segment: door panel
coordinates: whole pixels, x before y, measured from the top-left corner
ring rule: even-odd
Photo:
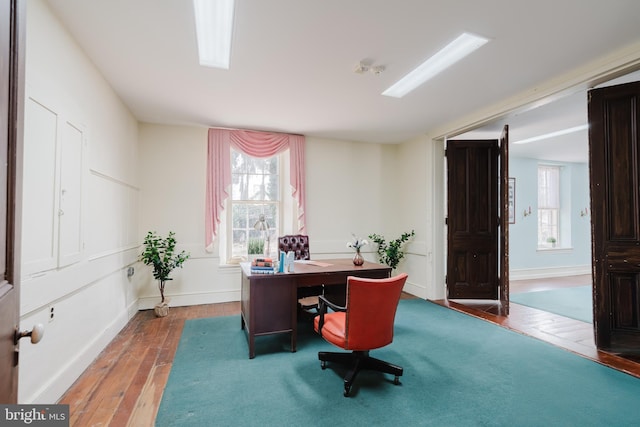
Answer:
[[[598,348],[619,352],[639,352],[640,346],[640,169],[638,133],[640,128],[640,82],[594,90],[589,92],[589,146],[593,247],[594,289],[594,316],[596,343]]]
[[[509,126],[505,124],[500,139],[500,204],[501,208],[500,215],[500,273],[499,277],[500,287],[500,298],[502,310],[505,315],[509,315]]]
[[[82,238],[81,227],[82,221],[81,202],[83,181],[82,164],[84,133],[82,129],[66,121],[63,128],[61,143],[60,180],[60,198],[59,227],[58,266],[64,267],[80,260],[82,248]]]
[[[448,194],[448,233],[447,290],[449,299],[497,299],[498,293],[498,140],[471,141],[467,140],[451,140],[447,142]]]
[[[15,330],[19,322],[19,262],[20,198],[15,197],[20,187],[24,74],[24,40],[25,2],[18,0],[0,1],[0,190],[0,349],[0,403],[16,403],[18,383],[18,346],[14,344]]]
[[[55,221],[58,217],[59,207],[55,195],[55,189],[57,185],[56,172],[56,158],[58,134],[60,126],[60,120],[56,112],[47,107],[43,104],[28,96],[26,104],[29,120],[28,126],[24,133],[25,143],[24,157],[27,167],[25,171],[23,205],[25,214],[23,220],[24,228],[30,230],[30,240],[24,240],[22,248],[23,271],[24,275],[55,268],[57,264],[57,229]]]

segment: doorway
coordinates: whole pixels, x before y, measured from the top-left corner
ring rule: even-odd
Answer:
[[[590,285],[591,257],[588,162],[587,104],[586,90],[522,113],[514,114],[494,123],[456,137],[467,139],[485,139],[498,137],[502,123],[509,123],[509,171],[511,199],[509,226],[510,295],[572,286],[574,282],[583,285]],[[559,172],[558,197],[562,203],[556,211],[557,241],[553,244],[546,241],[546,237],[538,235],[540,226],[538,173],[539,166],[555,166]]]
[[[512,170],[515,176],[526,171],[526,162],[555,165],[565,169],[565,179],[570,183],[562,189],[565,196],[561,199],[569,205],[568,211],[559,216],[563,231],[559,235],[560,244],[551,246],[540,240],[541,216],[538,184],[532,186],[532,180],[515,179],[516,191],[511,246],[516,250],[511,252],[511,294],[515,303],[519,293],[547,292],[582,287],[587,289],[586,305],[591,303],[593,286],[591,258],[591,211],[589,183],[587,117],[587,98],[585,90],[531,111],[531,114],[521,114],[517,120],[509,118],[512,129]],[[537,137],[519,137],[518,132],[521,121],[523,130],[533,126],[526,122],[536,117],[542,117],[553,113],[557,129],[565,131]],[[532,240],[536,256],[529,254],[527,259],[532,266],[523,266],[518,263],[517,250],[527,244],[532,245]],[[637,72],[597,86],[600,88],[640,80]],[[523,239],[515,224],[522,224],[522,229],[528,230],[530,239]],[[463,135],[466,138],[478,138],[486,129],[482,129]],[[590,317],[586,322],[589,326],[593,335],[593,309],[589,306]],[[568,152],[581,159],[559,159]],[[556,262],[543,263],[543,256]],[[571,138],[578,141],[577,145],[568,142]],[[536,149],[543,152],[542,156],[535,155]],[[579,106],[571,109],[567,105]],[[530,238],[536,235],[537,239]]]

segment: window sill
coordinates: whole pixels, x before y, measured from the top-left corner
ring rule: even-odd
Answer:
[[[218,267],[221,269],[227,270],[236,269],[240,269],[240,264],[238,263],[220,263]]]
[[[569,253],[573,251],[573,247],[559,247],[551,248],[543,247],[539,247],[535,250],[538,252],[545,253],[555,253],[553,254],[562,253]]]
[[[219,267],[229,268],[240,267],[240,264],[238,263],[221,263],[220,262]]]

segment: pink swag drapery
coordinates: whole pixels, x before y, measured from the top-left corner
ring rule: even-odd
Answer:
[[[251,156],[262,158],[270,157],[286,149],[290,149],[290,183],[292,187],[292,196],[296,199],[298,208],[298,232],[305,233],[305,160],[304,149],[305,137],[301,135],[296,135],[240,130],[221,129],[211,128],[208,132],[207,177],[206,189],[205,236],[205,248],[210,248],[217,233],[222,214],[224,201],[229,195],[228,190],[231,184],[230,151],[232,147]]]

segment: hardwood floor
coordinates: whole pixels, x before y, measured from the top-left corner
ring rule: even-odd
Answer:
[[[185,320],[194,318],[235,315],[240,313],[240,302],[181,307],[172,307],[169,316],[162,318],[156,318],[152,310],[139,311],[127,325],[62,397],[59,403],[70,405],[70,426],[86,427],[90,426],[139,427],[154,425],[156,414],[169,373]]]
[[[70,426],[86,427],[91,426],[130,426],[134,427],[153,426],[185,320],[194,318],[234,315],[240,314],[240,302],[183,307],[173,307],[167,318],[156,318],[151,310],[138,312],[128,324],[58,402],[70,405]],[[500,305],[483,301],[442,301],[436,301],[436,303],[548,342],[640,378],[640,360],[633,360],[597,351],[593,342],[593,332],[590,324],[512,303],[509,317],[500,314]],[[511,290],[544,289],[555,285],[548,280],[511,282]],[[556,286],[574,286],[582,278],[577,277],[558,280]],[[412,298],[406,293],[403,298]]]

